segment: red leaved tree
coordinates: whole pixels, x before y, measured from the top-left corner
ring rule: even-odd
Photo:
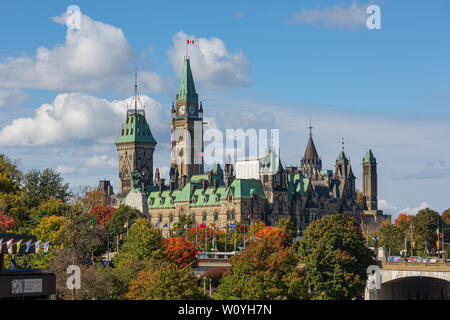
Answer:
[[[163,240],[163,244],[166,248],[167,260],[171,262],[175,263],[181,268],[192,263],[198,262],[196,257],[197,249],[190,241],[185,239],[181,237],[173,237],[168,239]]]
[[[395,219],[394,223],[396,227],[398,227],[403,224],[405,225],[409,225],[410,221],[411,223],[412,216],[408,215],[404,213],[400,213],[398,217]]]
[[[11,228],[17,225],[16,221],[12,218],[0,212],[0,230],[6,230]]]
[[[112,214],[116,209],[110,206],[94,206],[91,210],[90,214],[93,214],[100,223],[103,224],[107,222],[110,218]]]
[[[286,233],[282,230],[278,228],[266,226],[259,230],[255,235],[257,238],[266,239],[272,239],[277,241],[284,246],[286,246],[290,244],[291,243],[290,239]]]

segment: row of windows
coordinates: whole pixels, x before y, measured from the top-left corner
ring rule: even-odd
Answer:
[[[235,212],[233,211],[231,212],[227,212],[227,219],[228,221],[232,221],[235,220]],[[213,221],[215,222],[218,221],[219,215],[217,212],[215,212],[213,217]],[[202,217],[202,221],[205,222],[207,221],[207,213],[205,212],[203,212]],[[174,217],[173,213],[170,213],[169,216],[169,222],[173,222],[174,218]],[[163,221],[163,217],[161,213],[158,218],[159,218],[159,222],[161,222]],[[193,213],[192,212],[191,217],[195,222],[195,213]]]
[[[128,117],[126,121],[126,123],[132,123],[134,119],[134,117]],[[137,117],[137,122],[139,125],[140,121],[140,117]]]
[[[133,128],[129,129],[126,129],[126,132],[125,129],[122,129],[122,136],[125,135],[133,135]],[[140,128],[137,128],[137,135],[140,135]],[[142,135],[144,136],[146,135],[146,131],[144,130],[142,130]]]

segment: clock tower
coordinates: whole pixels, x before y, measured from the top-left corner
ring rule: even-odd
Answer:
[[[195,89],[189,58],[185,58],[180,83],[179,90],[176,96],[176,104],[172,104],[171,117],[171,163],[177,166],[179,177],[178,185],[182,187],[183,176],[187,176],[187,181],[194,175],[203,174],[204,170],[203,153],[203,110],[202,103],[198,101],[198,95]]]
[[[137,74],[135,74],[135,90],[130,104],[127,108],[127,113],[126,120],[121,130],[121,134],[115,142],[119,156],[119,192],[118,197],[121,199],[125,197],[131,189],[132,185],[132,173],[136,171],[140,173],[142,183],[144,187],[142,191],[148,186],[153,184],[153,153],[157,143],[152,134],[146,119],[144,106],[140,100],[137,88]],[[138,101],[140,107],[138,110]]]

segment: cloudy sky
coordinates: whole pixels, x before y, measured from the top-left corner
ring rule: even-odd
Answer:
[[[118,159],[114,143],[120,131],[133,86],[134,68],[138,68],[139,87],[151,129],[158,142],[155,153],[155,165],[166,175],[169,161],[170,104],[175,99],[187,38],[196,42],[189,50],[194,78],[209,126],[224,130],[228,128],[279,129],[282,162],[286,165],[298,165],[306,146],[310,115],[316,147],[326,168],[333,168],[343,138],[357,178],[357,186],[361,188],[361,161],[367,148],[371,148],[378,162],[380,207],[395,216],[400,212],[414,213],[427,206],[442,212],[450,206],[450,41],[450,4],[447,0],[425,1],[274,1],[251,2],[175,1],[158,2],[56,1],[43,3],[20,1],[3,1],[0,5],[0,130],[0,152],[19,160],[23,169],[52,167],[59,171],[74,189],[82,185],[96,185],[99,179],[109,178],[117,191],[118,179]],[[366,28],[367,8],[372,3],[381,8],[381,30],[370,30]],[[69,28],[67,7],[74,4],[81,9],[80,29]]]

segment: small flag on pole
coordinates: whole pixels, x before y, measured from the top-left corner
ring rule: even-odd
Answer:
[[[0,240],[0,254],[2,254],[3,239],[2,237]]]
[[[202,152],[200,152],[200,156],[205,156],[206,154]]]
[[[240,228],[238,229],[244,229],[246,227],[243,225],[238,227]]]
[[[158,223],[155,223],[155,228],[158,227]]]
[[[49,247],[49,242],[45,242],[47,243],[44,243],[44,253],[47,254]]]
[[[35,254],[38,254],[40,249],[40,245],[41,241],[40,240],[36,242],[35,245]]]
[[[29,253],[28,252],[31,246],[31,242],[32,242],[30,239],[29,241],[25,243],[26,247],[25,249],[25,253]]]
[[[13,249],[12,245],[13,239],[12,239],[8,241],[7,242],[7,246],[8,254],[13,254]]]
[[[166,228],[167,227],[167,223],[166,223],[161,227]]]
[[[16,243],[16,254],[18,254],[19,253],[22,241],[22,239],[20,240]]]
[[[234,224],[230,224],[230,228],[235,228],[237,226]]]

